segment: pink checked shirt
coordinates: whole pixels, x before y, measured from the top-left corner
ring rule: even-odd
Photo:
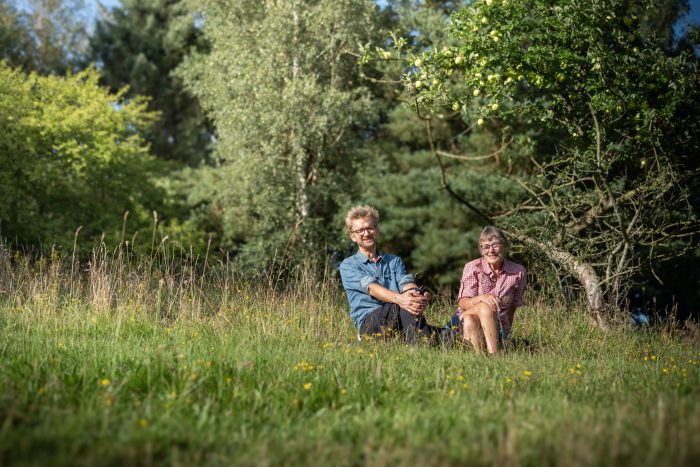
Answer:
[[[460,284],[460,288],[457,301],[463,298],[471,298],[484,294],[494,294],[501,300],[501,307],[499,311],[499,319],[503,332],[508,335],[511,325],[507,311],[523,305],[523,298],[527,283],[526,270],[523,266],[506,259],[501,270],[497,275],[482,257],[467,263],[464,268]]]

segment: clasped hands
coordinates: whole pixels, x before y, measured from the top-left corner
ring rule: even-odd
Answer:
[[[422,293],[422,295],[418,289],[408,289],[400,294],[397,301],[400,307],[412,314],[418,316],[422,314],[427,307],[431,296],[427,290]]]

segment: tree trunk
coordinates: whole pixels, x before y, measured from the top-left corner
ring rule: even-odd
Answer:
[[[542,252],[552,261],[560,265],[580,282],[584,287],[588,304],[588,310],[589,316],[593,322],[603,330],[607,331],[609,326],[603,314],[604,304],[603,294],[600,279],[591,265],[582,262],[569,252],[562,250],[549,242],[546,242],[512,232],[508,232],[508,234],[528,245],[533,246]]]
[[[295,198],[296,210],[296,219],[293,236],[296,236],[296,229],[305,223],[310,214],[310,203],[308,195],[307,170],[307,161],[308,157],[303,147],[299,143],[295,129],[291,131],[291,140],[294,164],[294,170],[296,181],[296,194]],[[293,27],[294,27],[293,34],[292,80],[294,86],[300,78],[300,70],[299,59],[297,52],[300,46],[299,39],[300,19],[298,10],[298,6],[295,2],[292,13]],[[307,244],[307,239],[302,234],[301,239],[302,244]]]

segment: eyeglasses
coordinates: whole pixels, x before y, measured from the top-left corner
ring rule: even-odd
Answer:
[[[486,252],[492,249],[496,251],[498,251],[502,248],[503,244],[501,243],[495,243],[491,244],[486,244],[480,245],[480,249],[482,252]]]
[[[369,226],[362,228],[349,231],[353,234],[361,234],[367,232],[373,232],[377,230],[377,226]]]

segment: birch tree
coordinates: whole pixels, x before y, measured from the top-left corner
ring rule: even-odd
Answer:
[[[210,42],[211,52],[192,56],[180,72],[214,122],[217,135],[216,156],[221,165],[214,172],[214,201],[210,207],[214,216],[220,220],[224,234],[223,245],[255,264],[265,263],[271,258],[300,260],[323,256],[326,247],[339,237],[334,226],[340,208],[356,189],[356,166],[362,162],[359,146],[362,140],[362,130],[373,117],[372,98],[359,79],[354,51],[372,35],[376,6],[369,0],[322,1],[318,0],[242,0],[234,2],[203,1],[196,5],[205,37]]]

